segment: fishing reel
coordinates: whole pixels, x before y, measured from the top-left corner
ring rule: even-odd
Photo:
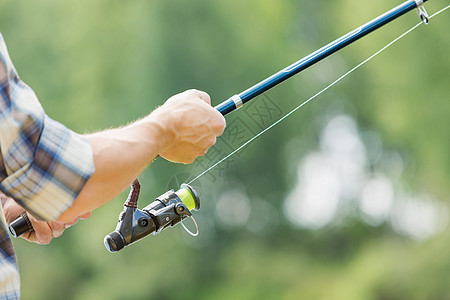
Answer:
[[[155,235],[165,229],[176,225],[181,222],[182,226],[192,235],[198,235],[198,228],[197,224],[192,216],[191,210],[199,210],[200,206],[200,200],[195,190],[187,184],[182,184],[178,191],[171,190],[156,198],[156,200],[141,210],[137,208],[137,203],[140,190],[140,185],[137,179],[132,184],[128,198],[124,204],[124,208],[120,215],[116,229],[104,238],[104,243],[107,250],[113,253],[141,239],[150,234]],[[190,216],[194,222],[197,229],[196,233],[190,232],[181,221]]]

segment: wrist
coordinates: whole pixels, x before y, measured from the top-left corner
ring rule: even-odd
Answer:
[[[157,148],[156,150],[159,155],[171,146],[176,139],[177,133],[169,126],[171,122],[168,118],[169,118],[169,114],[165,113],[161,108],[158,108],[145,118],[143,120],[146,124],[146,131],[149,136],[149,138],[153,140]]]

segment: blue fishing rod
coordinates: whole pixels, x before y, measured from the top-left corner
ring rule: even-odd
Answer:
[[[150,234],[156,234],[167,228],[180,223],[184,226],[182,222],[185,218],[191,217],[197,227],[191,212],[200,209],[200,200],[195,190],[187,184],[182,184],[178,191],[171,190],[165,193],[141,210],[137,208],[137,204],[140,188],[140,183],[136,180],[132,183],[130,193],[119,216],[119,221],[115,230],[105,237],[104,242],[107,249],[111,252],[116,252]],[[417,9],[418,14],[423,23],[428,24],[429,17],[423,5],[427,0],[408,0],[382,15],[348,33],[260,82],[244,91],[231,97],[215,107],[221,114],[225,115],[243,106],[243,104],[251,100],[293,76],[361,38],[412,10]],[[15,220],[9,224],[9,229],[12,236],[17,237],[34,229],[26,213],[23,213]]]
[[[420,18],[426,25],[428,22],[428,15],[422,4],[429,0],[410,0],[401,4],[384,14],[361,26],[312,53],[251,87],[244,91],[238,94],[233,96],[215,107],[220,112],[225,115],[241,107],[247,102],[253,99],[272,88],[300,72],[317,63],[334,53],[358,40],[363,37],[394,20],[406,13],[416,8]]]

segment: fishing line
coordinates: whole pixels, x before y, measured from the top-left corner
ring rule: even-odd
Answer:
[[[305,105],[313,100],[402,38],[417,28],[421,23],[419,23],[401,35],[317,93],[296,107],[277,121],[250,139],[201,173],[187,184],[182,184],[178,191],[171,190],[161,195],[141,210],[137,207],[140,185],[137,179],[132,183],[130,193],[119,216],[119,220],[115,230],[106,236],[104,240],[105,246],[110,252],[116,252],[150,234],[156,234],[179,223],[188,231],[183,222],[187,217],[192,218],[197,231],[196,233],[190,232],[193,236],[198,234],[198,225],[192,217],[192,212],[200,209],[200,200],[195,190],[189,185],[232,156]],[[427,24],[428,20],[450,8],[450,4],[446,7],[429,17],[423,5],[427,0],[407,0],[393,9],[344,35],[296,62],[242,92],[233,96],[215,107],[221,114],[225,115],[241,107],[245,103],[253,99],[286,80],[343,48],[410,11],[416,9],[423,23]],[[26,232],[34,230],[25,213],[9,224],[9,229],[12,236],[17,237]]]
[[[378,55],[398,41],[424,23],[420,22],[415,25],[379,50],[362,62],[348,71],[333,82],[317,93],[299,105],[268,127],[260,132],[233,151],[208,168],[193,179],[188,183],[189,185],[200,178],[204,175],[223,162],[238,152],[249,144],[287,118],[305,105],[310,102],[323,93],[335,85],[343,79],[371,60]],[[429,17],[430,19],[438,15],[448,9],[450,6],[449,4],[448,6],[440,10]]]

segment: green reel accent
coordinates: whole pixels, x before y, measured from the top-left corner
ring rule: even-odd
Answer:
[[[175,193],[186,206],[190,211],[193,210],[199,210],[200,206],[200,203],[199,198],[197,194],[193,188],[187,184],[182,184],[180,189],[176,192]]]

